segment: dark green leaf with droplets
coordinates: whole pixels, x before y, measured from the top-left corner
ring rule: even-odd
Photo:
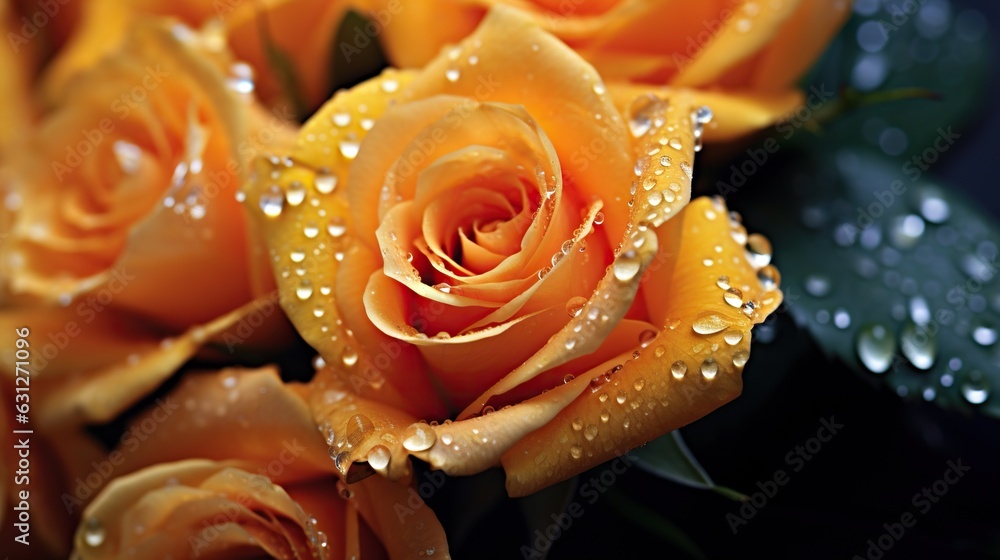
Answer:
[[[1000,417],[1000,400],[993,394],[1000,383],[1000,343],[995,341],[1000,322],[1000,284],[998,280],[1000,227],[950,187],[935,184],[918,168],[845,148],[819,162],[806,161],[777,171],[740,201],[745,221],[769,237],[776,249],[775,262],[780,270],[787,307],[798,322],[808,328],[821,347],[869,377],[880,379],[905,398],[927,400],[949,409],[978,410]]]
[[[708,474],[693,455],[686,445],[679,431],[675,430],[632,451],[629,456],[636,458],[637,465],[644,470],[661,477],[687,486],[712,490],[732,499],[744,499],[745,496],[731,489],[716,485]]]
[[[917,98],[878,104],[849,110],[827,126],[819,139],[804,131],[797,131],[795,141],[806,140],[816,144],[818,149],[834,149],[845,144],[879,149],[879,138],[890,127],[905,133],[906,147],[899,157],[912,158],[931,146],[940,128],[953,127],[958,133],[975,113],[975,109],[987,100],[986,86],[991,67],[985,21],[979,13],[955,2],[939,3],[929,8],[948,15],[938,24],[928,24],[929,18],[911,14],[904,23],[892,5],[899,6],[904,3],[897,0],[869,15],[856,15],[849,20],[814,69],[803,82],[806,86],[822,84],[829,92],[844,86],[858,89],[860,93],[911,88],[922,88],[935,93],[939,101]],[[871,81],[873,90],[854,77],[865,68],[884,69],[884,79]],[[872,54],[860,47],[859,36],[888,37],[883,47]],[[926,3],[905,2],[912,5],[922,5]]]

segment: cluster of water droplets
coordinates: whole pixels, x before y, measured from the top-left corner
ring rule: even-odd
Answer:
[[[836,201],[832,204],[804,206],[801,221],[807,229],[831,231],[833,244],[846,249],[850,270],[860,279],[860,289],[871,291],[885,306],[880,319],[859,322],[857,318],[872,314],[871,310],[851,307],[862,302],[853,298],[828,273],[817,271],[803,276],[802,287],[812,322],[844,331],[855,328],[853,344],[859,362],[871,373],[906,372],[906,377],[894,377],[896,393],[932,401],[941,398],[942,388],[957,386],[963,399],[970,404],[983,404],[991,394],[990,382],[981,366],[965,365],[960,357],[947,355],[939,342],[942,337],[968,341],[983,351],[983,358],[1000,367],[1000,331],[991,317],[1000,312],[1000,296],[991,285],[996,275],[997,244],[978,223],[954,220],[956,211],[937,187],[920,184],[897,196],[891,209],[870,203],[857,207],[850,201]],[[856,173],[863,165],[852,152],[839,155],[837,164],[848,181],[864,181],[865,175]],[[942,265],[940,254],[954,255],[952,260],[964,277],[946,280],[934,270]],[[875,217],[866,223],[860,222],[859,214]]]

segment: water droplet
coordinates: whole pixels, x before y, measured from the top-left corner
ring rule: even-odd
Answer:
[[[772,253],[772,248],[770,242],[762,235],[757,233],[748,235],[746,245],[747,253],[747,257],[752,266],[758,269],[770,264]]]
[[[424,423],[417,423],[410,425],[404,432],[402,446],[409,451],[417,452],[426,450],[433,446],[437,438],[433,429],[428,425]]]
[[[589,424],[586,428],[584,435],[587,441],[593,441],[597,437],[599,429],[596,424]]]
[[[781,277],[779,271],[772,265],[767,265],[759,270],[757,274],[758,279],[762,287],[766,291],[776,290],[780,285],[780,281]]]
[[[907,249],[911,248],[919,241],[925,230],[925,222],[921,217],[914,214],[910,214],[905,216],[895,218],[892,222],[890,229],[890,239],[895,246],[901,249]]]
[[[299,181],[293,181],[288,186],[285,192],[286,201],[292,206],[298,206],[304,201],[306,194],[305,186]]]
[[[735,345],[742,341],[744,336],[742,332],[736,329],[729,329],[724,335],[724,339],[727,344],[731,345]]]
[[[931,223],[938,224],[944,223],[950,216],[950,207],[948,203],[935,192],[929,190],[921,193],[919,203],[919,210],[924,219]]]
[[[314,177],[314,185],[317,191],[322,194],[330,194],[336,189],[338,182],[338,177],[330,172],[328,168],[321,168]]]
[[[596,225],[600,225],[604,223],[605,217],[602,211],[594,215],[593,222]]]
[[[388,93],[392,93],[398,90],[399,86],[398,82],[392,79],[387,79],[382,81],[381,88],[384,92]]]
[[[818,274],[811,274],[805,278],[804,286],[807,293],[815,297],[823,297],[828,296],[832,288],[832,285],[828,277]]]
[[[142,149],[132,143],[122,140],[118,140],[113,143],[112,150],[120,167],[125,174],[132,174],[138,172],[142,156]]]
[[[875,373],[884,373],[889,369],[896,351],[896,341],[887,328],[880,324],[872,324],[862,327],[859,331],[856,346],[857,355],[867,369]]]
[[[706,358],[702,363],[700,367],[701,372],[705,379],[713,379],[718,372],[718,365],[713,358]]]
[[[633,249],[625,252],[617,259],[613,263],[613,270],[615,278],[622,282],[629,282],[640,272],[641,262]]]
[[[105,542],[106,532],[100,521],[96,518],[91,517],[83,522],[83,532],[84,542],[91,547],[96,547],[100,546]]]
[[[357,352],[353,350],[353,348],[347,345],[343,350],[341,358],[344,365],[349,367],[353,366],[358,362],[359,356]]]
[[[601,413],[600,414],[600,418],[603,423],[607,423],[610,419],[610,413],[607,409],[603,409]]]
[[[636,98],[631,103],[628,110],[629,119],[628,122],[630,131],[634,137],[640,137],[646,134],[652,128],[654,116],[657,108],[662,102],[659,98],[651,94],[647,94]]]
[[[434,284],[433,288],[443,293],[447,294],[451,292],[451,287],[449,284],[445,283]]]
[[[730,323],[719,316],[714,314],[710,314],[697,319],[691,324],[694,332],[705,335],[719,332],[725,329]]]
[[[641,348],[645,348],[651,343],[655,340],[658,334],[657,331],[648,329],[641,332],[638,338]]]
[[[351,116],[349,113],[342,111],[337,111],[331,117],[334,124],[339,127],[345,127],[349,125],[351,120]]]
[[[623,391],[620,391],[616,397],[616,402],[619,404],[623,404],[626,402],[627,398],[627,393]]]
[[[313,222],[309,222],[303,229],[303,233],[306,237],[311,239],[316,237],[319,233],[319,227]]]
[[[313,289],[312,285],[309,280],[302,280],[296,289],[296,295],[300,301],[304,301],[309,299],[313,293]]]
[[[571,317],[577,317],[582,311],[587,302],[586,298],[578,296],[574,296],[567,301],[566,306],[566,312]]]
[[[745,350],[740,350],[735,353],[732,358],[734,366],[739,367],[743,367],[747,362],[749,358],[749,352]]]
[[[453,67],[449,68],[445,71],[445,78],[450,82],[457,82],[460,77],[460,72],[457,68]]]
[[[582,447],[578,444],[571,445],[570,452],[571,456],[575,459],[580,459],[582,455],[583,451]]]
[[[983,322],[975,326],[972,331],[972,339],[978,344],[982,346],[992,346],[998,341],[998,333],[996,328],[991,324]]]
[[[920,327],[912,321],[908,321],[903,327],[900,337],[900,345],[902,353],[911,363],[915,367],[922,370],[929,370],[935,362],[937,350],[936,337],[927,329]]]
[[[724,292],[723,297],[726,303],[735,308],[740,308],[743,304],[743,295],[741,291],[735,287],[731,287]]]
[[[598,78],[593,85],[593,90],[597,95],[602,95],[606,92],[606,88],[603,82]]]
[[[571,426],[574,431],[580,431],[582,430],[584,425],[583,423],[583,419],[579,417],[577,417],[571,422]]]
[[[386,468],[389,464],[391,455],[389,449],[382,445],[376,445],[370,449],[367,455],[367,461],[372,468],[379,470]]]
[[[730,279],[727,275],[723,275],[718,277],[716,283],[718,287],[724,290],[728,290],[730,287]]]
[[[338,216],[334,216],[327,224],[327,231],[333,238],[339,238],[345,234],[347,227],[344,219]]]
[[[833,320],[834,324],[837,328],[841,330],[846,329],[850,326],[851,322],[851,317],[847,310],[843,308],[838,308],[834,311]]]
[[[967,380],[961,387],[961,391],[964,398],[971,404],[983,404],[989,397],[989,387],[982,373],[978,370],[973,370],[969,375]]]
[[[445,445],[451,445],[453,442],[453,436],[450,434],[444,433],[446,434],[442,434],[440,438],[442,443]]]
[[[680,360],[676,360],[671,366],[671,372],[674,378],[679,380],[683,378],[687,371],[687,367],[686,363]]]
[[[695,111],[694,115],[694,119],[697,123],[702,125],[707,124],[711,122],[713,118],[713,112],[709,107],[705,106],[701,106]]]
[[[346,159],[353,159],[358,155],[360,148],[360,144],[355,134],[349,134],[339,142],[339,151]]]
[[[644,388],[645,384],[645,380],[640,378],[635,381],[634,380],[633,386],[634,390],[639,391],[640,391]]]
[[[281,215],[283,210],[285,197],[280,188],[276,185],[270,185],[261,195],[259,201],[259,205],[264,214],[270,218],[275,218]]]

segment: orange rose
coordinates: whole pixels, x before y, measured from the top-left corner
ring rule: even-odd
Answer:
[[[813,63],[850,13],[850,1],[816,2],[809,0],[781,0],[773,2],[742,1],[612,0],[593,1],[571,0],[438,0],[434,1],[368,0],[369,12],[391,14],[391,18],[382,28],[381,38],[391,62],[400,67],[420,67],[437,55],[443,46],[457,42],[471,32],[492,5],[513,5],[538,25],[555,35],[592,63],[606,80],[699,89],[698,102],[712,105],[717,122],[706,130],[706,140],[729,139],[769,125],[801,104],[802,96],[794,89],[796,81]]]
[[[348,490],[338,483],[324,445],[311,420],[308,408],[293,385],[283,385],[273,367],[256,370],[224,370],[214,374],[189,374],[179,388],[131,423],[115,450],[99,461],[104,471],[87,474],[87,482],[97,474],[110,481],[85,508],[73,543],[80,559],[141,558],[231,558],[256,557],[333,559],[382,557],[386,550],[392,558],[414,557],[433,548],[435,558],[448,558],[448,546],[441,526],[428,507],[414,508],[413,517],[400,518],[392,507],[417,499],[407,487],[376,478]],[[76,494],[67,494],[63,500],[75,506]]]
[[[78,77],[66,88],[54,110],[46,116],[10,169],[16,194],[16,220],[2,248],[12,290],[76,308],[87,300],[73,301],[77,296],[100,289],[110,293],[90,306],[90,313],[100,312],[112,299],[115,307],[143,315],[168,328],[177,329],[216,318],[266,292],[272,286],[267,263],[254,256],[248,226],[234,192],[246,176],[246,163],[265,145],[283,144],[290,134],[281,114],[268,114],[245,95],[226,86],[241,78],[226,75],[220,68],[230,68],[226,53],[206,46],[199,35],[175,36],[165,26],[143,21],[120,51]]]
[[[266,233],[286,314],[328,364],[313,380],[309,394],[315,419],[327,434],[339,469],[350,482],[376,471],[393,478],[406,477],[409,453],[453,474],[470,474],[502,463],[511,495],[521,495],[566,478],[701,417],[740,393],[742,369],[749,356],[751,327],[765,318],[781,301],[766,239],[748,233],[718,199],[688,201],[696,139],[711,114],[682,93],[668,99],[649,94],[615,104],[597,72],[571,49],[512,9],[497,7],[471,36],[420,71],[394,71],[336,95],[304,126],[287,160],[258,159],[257,179],[249,183],[246,202]],[[439,421],[455,419],[439,426],[413,422],[416,418]]]
[[[13,297],[0,314],[0,368],[4,394],[13,396],[19,378],[31,376],[31,423],[40,455],[53,477],[81,475],[95,451],[92,443],[85,452],[73,446],[87,439],[81,426],[110,421],[151,392],[210,342],[230,355],[243,340],[266,338],[270,346],[286,342],[282,315],[274,304],[256,297],[274,290],[269,265],[254,254],[249,225],[234,194],[246,175],[246,161],[268,142],[281,144],[288,135],[283,119],[265,114],[250,98],[227,88],[227,54],[206,48],[196,35],[181,41],[158,23],[140,22],[124,47],[72,82],[61,101],[11,159],[0,180],[15,190],[4,193],[4,207],[13,213],[0,213],[0,227],[13,220],[0,248]],[[47,527],[43,537],[50,546],[68,521],[57,497],[40,490],[33,519]],[[14,365],[26,360],[25,374]],[[30,354],[28,359],[17,357],[16,350]],[[22,336],[28,347],[15,343]]]
[[[226,43],[238,59],[250,65],[256,76],[255,83],[259,96],[273,106],[286,105],[292,100],[284,99],[282,79],[266,47],[265,40],[286,56],[297,81],[296,85],[303,97],[304,109],[315,108],[329,95],[330,85],[328,81],[336,29],[350,4],[347,0],[213,0],[90,0],[86,4],[78,27],[69,44],[48,72],[45,90],[51,94],[59,91],[71,76],[91,66],[103,56],[117,48],[137,19],[151,14],[178,18],[184,24],[197,28],[210,25],[216,42]]]

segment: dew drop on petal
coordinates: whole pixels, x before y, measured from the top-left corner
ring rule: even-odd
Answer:
[[[259,206],[264,214],[270,218],[275,218],[281,215],[283,210],[285,197],[280,188],[276,185],[272,185],[260,194]]]
[[[675,379],[682,379],[685,375],[688,369],[686,363],[680,360],[676,360],[671,366],[671,373]]]
[[[99,547],[105,542],[106,534],[105,528],[97,518],[91,517],[83,522],[83,532],[84,542],[90,547]]]
[[[389,464],[391,455],[389,449],[383,445],[376,445],[370,449],[367,455],[367,461],[372,468],[379,470],[386,468]]]
[[[702,363],[700,369],[702,374],[705,379],[713,379],[718,372],[718,365],[713,358],[706,358]]]
[[[725,329],[729,324],[728,322],[718,315],[712,314],[697,318],[692,324],[694,332],[705,335],[719,332]]]
[[[435,433],[431,426],[425,423],[416,423],[411,425],[404,431],[402,444],[405,449],[412,452],[417,452],[426,450],[433,446],[437,438]]]

